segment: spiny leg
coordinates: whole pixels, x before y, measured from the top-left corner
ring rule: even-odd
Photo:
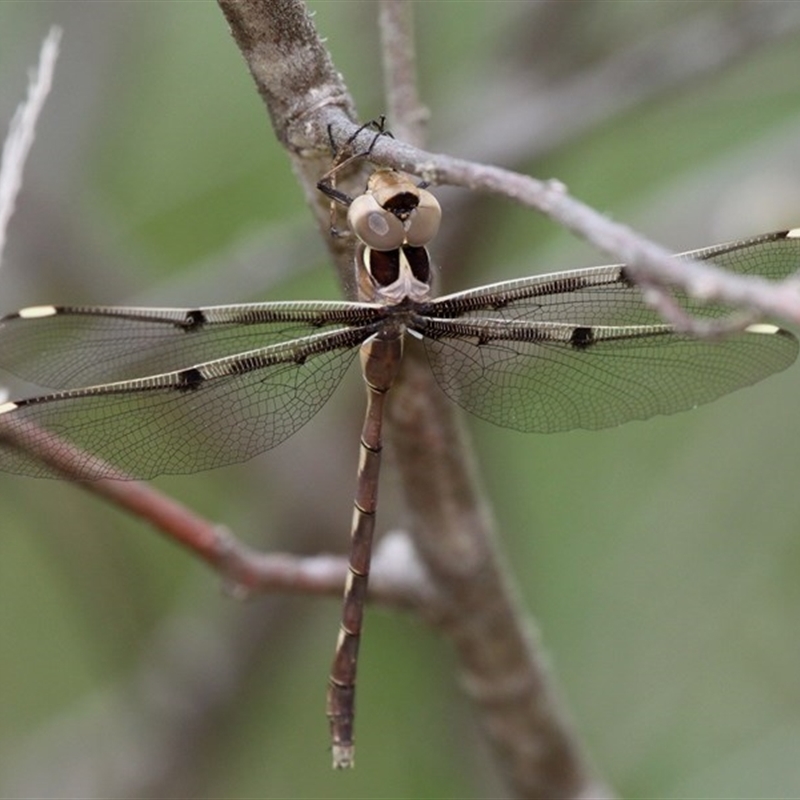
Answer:
[[[377,120],[370,120],[359,127],[341,146],[337,146],[334,140],[331,125],[328,126],[328,133],[333,159],[332,166],[317,183],[317,188],[331,200],[331,231],[336,235],[340,234],[334,223],[336,204],[349,207],[353,201],[353,197],[336,188],[336,177],[339,172],[355,161],[360,159],[369,158],[376,143],[381,136],[393,136],[390,131],[385,129],[385,116],[381,115]],[[376,132],[370,144],[366,150],[354,153],[350,152],[352,145],[361,133],[372,127]]]

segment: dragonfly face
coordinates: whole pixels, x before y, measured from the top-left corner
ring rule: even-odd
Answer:
[[[437,234],[441,219],[441,208],[435,196],[423,188],[415,186],[409,178],[392,169],[378,169],[370,176],[365,193],[353,199],[348,210],[348,224],[353,233],[366,245],[376,250],[389,251],[405,245],[427,246]]]
[[[356,267],[359,298],[366,301],[387,304],[398,304],[405,300],[421,302],[430,297],[431,267],[426,247],[438,231],[441,215],[439,203],[431,193],[414,185],[408,178],[393,170],[381,169],[371,175],[365,193],[354,199],[348,208],[348,225],[359,241],[356,251]]]

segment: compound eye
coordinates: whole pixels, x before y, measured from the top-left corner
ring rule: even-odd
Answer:
[[[402,222],[391,212],[381,207],[372,195],[364,194],[354,199],[348,210],[348,223],[350,228],[360,241],[372,249],[380,251],[386,251],[398,249],[406,240],[406,232]]]
[[[439,229],[441,218],[441,207],[434,195],[423,189],[419,189],[419,203],[417,207],[411,214],[407,223],[406,238],[407,243],[413,246],[426,246],[435,236]]]

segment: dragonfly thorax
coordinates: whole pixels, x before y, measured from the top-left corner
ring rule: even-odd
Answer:
[[[429,300],[431,293],[431,271],[429,254],[425,247],[406,245],[387,251],[375,249],[360,243],[356,252],[356,271],[360,300],[391,305],[400,303],[406,299],[419,302]]]
[[[414,184],[409,177],[393,169],[378,169],[370,176],[365,193],[352,200],[348,210],[348,225],[359,241],[356,253],[356,267],[359,298],[364,301],[395,305],[407,299],[420,302],[429,299],[431,276],[430,260],[426,246],[437,233],[441,218],[441,209],[435,197],[423,188]]]

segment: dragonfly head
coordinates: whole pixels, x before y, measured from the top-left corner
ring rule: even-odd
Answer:
[[[441,218],[441,208],[433,194],[417,186],[408,178],[394,169],[378,169],[370,176],[366,192],[353,200],[348,210],[348,225],[358,239],[373,250],[388,251],[395,250],[404,245],[418,247],[427,245],[434,237],[438,231]]]

